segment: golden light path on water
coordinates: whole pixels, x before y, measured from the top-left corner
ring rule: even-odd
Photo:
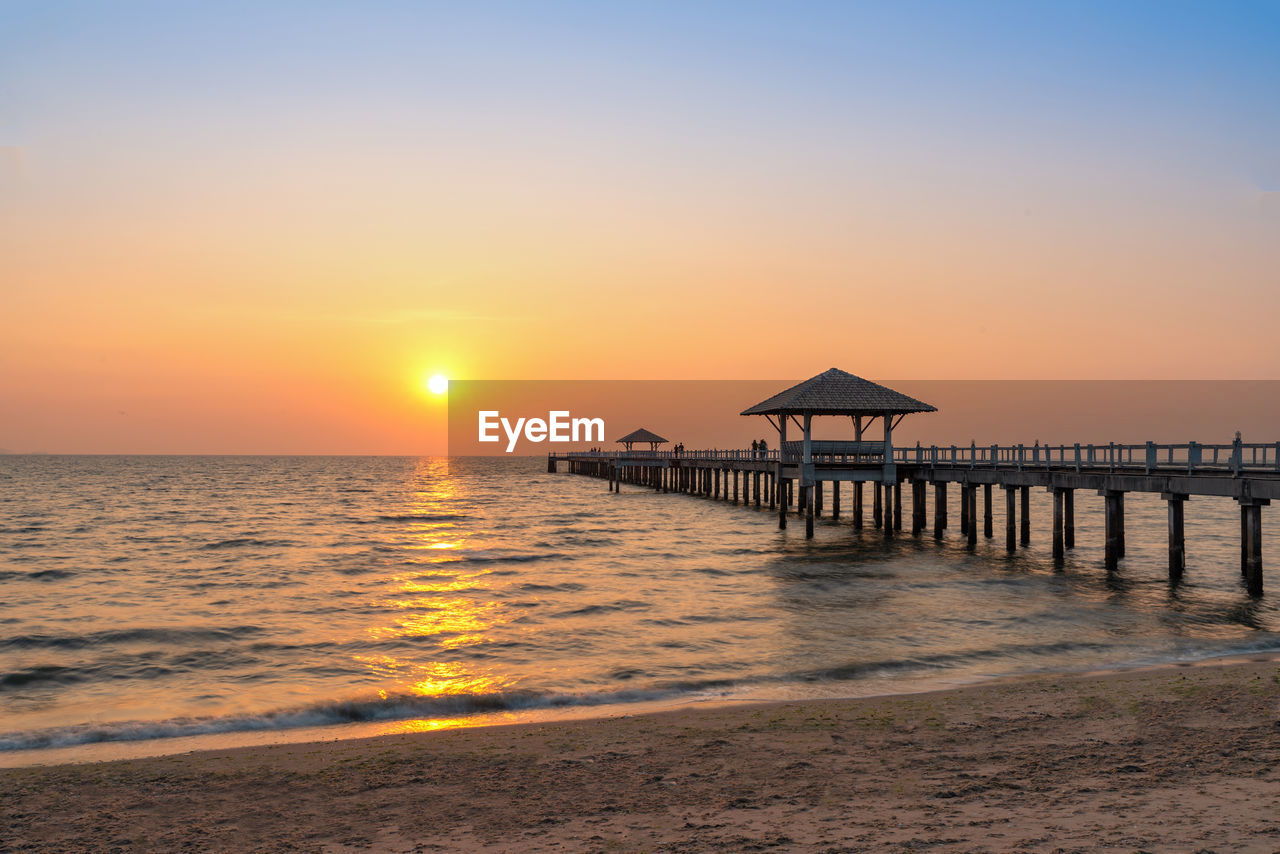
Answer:
[[[371,626],[367,632],[373,640],[427,638],[436,640],[435,648],[446,651],[489,641],[492,629],[511,620],[502,605],[488,596],[482,602],[450,594],[465,591],[474,593],[491,589],[492,569],[456,572],[451,568],[463,564],[458,553],[484,548],[486,538],[482,532],[461,530],[454,521],[414,524],[409,531],[411,541],[398,546],[404,551],[431,553],[413,561],[426,569],[391,577],[389,581],[399,595],[382,600],[379,605],[393,614],[390,625]],[[458,661],[417,660],[405,655],[357,655],[353,657],[373,674],[393,680],[402,692],[424,697],[473,696],[497,693],[509,685],[509,681]],[[451,503],[457,498],[456,483],[450,478],[433,478],[428,489],[416,492],[412,514],[425,518],[450,515]],[[466,717],[434,717],[399,721],[388,730],[400,732],[432,730],[465,725]],[[384,701],[391,695],[385,687],[377,692]]]

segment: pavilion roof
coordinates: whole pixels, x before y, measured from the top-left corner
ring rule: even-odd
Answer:
[[[618,443],[638,443],[636,442],[663,444],[670,441],[644,428],[640,428],[615,441]]]
[[[743,411],[740,415],[775,414],[854,415],[878,415],[937,411],[935,407],[889,388],[838,369],[833,368],[781,392]]]

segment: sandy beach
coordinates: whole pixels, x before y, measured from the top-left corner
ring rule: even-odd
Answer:
[[[1273,661],[1241,662],[1084,676],[1040,677],[940,692],[865,699],[734,705],[595,720],[464,729],[332,742],[237,749],[107,763],[12,769],[0,772],[4,850],[22,851],[108,850],[490,851],[905,850],[964,851],[1274,851],[1280,848],[1280,665]]]

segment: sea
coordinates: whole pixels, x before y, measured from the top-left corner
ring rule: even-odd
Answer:
[[[848,520],[821,520],[811,541],[799,523],[779,531],[774,512],[627,485],[614,495],[603,480],[547,471],[544,457],[497,458],[9,455],[0,458],[0,765],[20,765],[174,753],[205,747],[332,739],[529,720],[616,715],[705,703],[878,695],[941,688],[1033,674],[1110,670],[1280,652],[1280,582],[1255,599],[1241,586],[1238,509],[1230,499],[1191,498],[1186,505],[1187,570],[1179,584],[1167,577],[1166,507],[1157,495],[1130,494],[1126,501],[1127,555],[1116,572],[1104,570],[1101,497],[1076,491],[1076,548],[1058,565],[1050,557],[1050,494],[1032,492],[1032,544],[1009,554],[1003,540],[1003,501],[995,506],[995,536],[969,549],[960,535],[958,498],[951,489],[950,528],[941,541],[854,528]],[[1264,510],[1264,555],[1277,555],[1275,534]]]

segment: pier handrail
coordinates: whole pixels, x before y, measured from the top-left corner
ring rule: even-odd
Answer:
[[[894,458],[896,462],[955,467],[1005,469],[1042,468],[1082,470],[1141,470],[1145,473],[1174,469],[1181,471],[1222,471],[1234,473],[1268,471],[1280,473],[1280,443],[1246,443],[1237,441],[1228,444],[1180,443],[1105,444],[1048,444],[1018,445],[923,446],[895,448]]]
[[[954,468],[1090,470],[1161,472],[1227,472],[1236,475],[1246,472],[1280,472],[1280,442],[1246,443],[1238,440],[1227,444],[1186,443],[1096,444],[1047,444],[979,445],[971,441],[969,445],[921,445],[893,448],[893,462]],[[686,461],[690,463],[779,461],[779,449],[699,449],[680,452],[672,450],[609,450],[550,453],[550,458]],[[812,441],[811,461],[817,464],[881,465],[884,461],[878,442],[834,442]],[[788,443],[781,460],[785,463],[798,463],[801,456]]]

